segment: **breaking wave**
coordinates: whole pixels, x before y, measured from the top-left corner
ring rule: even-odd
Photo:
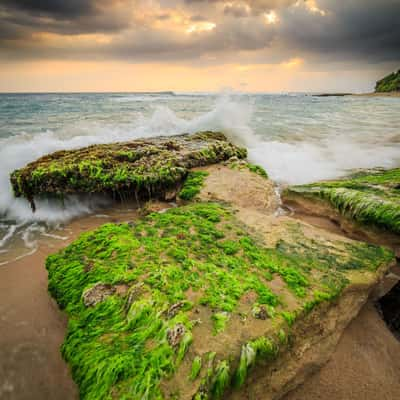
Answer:
[[[104,198],[83,199],[76,197],[67,198],[63,206],[58,202],[47,200],[37,201],[37,211],[33,214],[26,200],[14,198],[9,180],[9,173],[43,155],[61,149],[71,149],[98,143],[106,143],[162,135],[168,135],[205,130],[220,130],[226,133],[231,140],[249,149],[249,158],[264,167],[272,178],[281,183],[303,183],[321,179],[332,178],[343,174],[350,169],[381,166],[391,167],[400,163],[400,139],[398,134],[400,109],[398,103],[389,104],[393,110],[382,111],[382,104],[371,104],[365,110],[350,101],[344,108],[339,102],[344,99],[316,102],[306,96],[237,96],[223,95],[219,97],[187,95],[162,96],[161,105],[133,95],[122,99],[114,99],[112,104],[113,114],[105,120],[93,111],[91,118],[60,119],[57,128],[46,127],[40,132],[32,133],[24,126],[24,132],[0,139],[0,250],[3,254],[15,235],[20,235],[27,249],[35,248],[34,240],[29,239],[34,234],[46,234],[47,228],[91,212],[106,204]],[[136,101],[122,114],[118,107],[128,104],[130,98]],[[308,116],[304,111],[309,107]]]

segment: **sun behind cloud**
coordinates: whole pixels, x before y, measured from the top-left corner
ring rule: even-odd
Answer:
[[[299,90],[299,80],[294,79],[296,74],[302,74],[302,79],[308,80],[309,90],[315,90],[320,83],[311,77],[324,76],[323,84],[327,88],[338,84],[337,75],[345,74],[350,85],[349,90],[368,90],[368,85],[389,70],[397,70],[400,63],[399,41],[400,27],[397,17],[400,13],[400,1],[388,0],[355,0],[344,2],[333,0],[102,0],[53,1],[1,0],[0,5],[0,63],[1,91],[20,90],[21,85],[34,90],[142,90],[144,81],[152,89],[183,87],[187,90],[198,89],[199,76],[209,87],[229,86],[237,87],[242,74],[254,74],[245,86],[250,90],[280,90],[273,78],[281,84],[282,90]],[[142,74],[137,80],[125,78],[125,88],[119,78],[120,71],[132,71]],[[53,81],[48,79],[49,65],[59,66],[59,78]],[[89,63],[95,72],[90,77],[86,67]],[[70,80],[68,75],[72,72],[79,79]],[[178,78],[185,71],[185,83]],[[265,73],[274,74],[274,78],[264,77]],[[155,84],[154,73],[161,77]],[[153,81],[143,79],[144,75],[152,77]],[[155,65],[161,66],[156,72]]]

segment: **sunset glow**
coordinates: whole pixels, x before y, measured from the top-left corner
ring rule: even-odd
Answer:
[[[36,2],[5,0],[0,5],[1,26],[0,31],[0,91],[66,91],[209,90],[217,91],[222,87],[260,91],[339,90],[346,85],[353,91],[369,90],[372,82],[387,71],[396,69],[400,58],[398,50],[399,24],[395,17],[400,7],[390,0],[378,3],[371,0],[346,2],[327,0],[114,0],[53,1]],[[211,76],[216,71],[224,71],[222,75]],[[324,82],[312,77],[325,76]],[[370,38],[366,47],[364,37]],[[57,64],[56,72],[50,68]],[[303,83],[305,78],[308,82],[307,88]],[[201,88],[198,82],[203,82],[205,86]]]

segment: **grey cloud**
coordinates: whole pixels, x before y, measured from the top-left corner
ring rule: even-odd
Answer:
[[[266,25],[261,18],[254,17],[238,21],[231,19],[219,24],[212,30],[189,34],[182,34],[182,32],[158,30],[143,26],[128,30],[114,39],[111,43],[96,43],[80,42],[72,47],[63,48],[59,46],[52,47],[48,46],[42,47],[37,43],[24,44],[22,48],[16,49],[14,45],[7,48],[3,47],[3,57],[8,58],[42,58],[107,60],[112,59],[126,60],[130,62],[161,61],[175,62],[204,59],[209,56],[217,60],[221,60],[229,56],[233,61],[240,52],[251,52],[265,49],[269,47],[275,35],[274,30]]]
[[[285,10],[281,17],[280,38],[286,43],[288,47],[313,54],[317,57],[337,59],[342,61],[348,59],[368,60],[377,62],[382,61],[400,61],[400,25],[399,21],[400,9],[400,2],[396,0],[386,0],[378,2],[374,0],[348,0],[344,3],[331,0],[319,0],[318,5],[321,9],[326,11],[326,15],[322,16],[318,13],[311,13],[303,8],[294,8]]]
[[[114,9],[112,1],[102,0],[42,0],[38,1],[20,0],[3,0],[0,4],[0,42],[5,40],[20,39],[24,37],[28,37],[33,33],[43,31],[62,34],[74,34],[118,31],[130,25],[129,16]],[[125,3],[128,7],[131,0],[124,0],[121,4]]]
[[[71,7],[79,2],[73,1],[67,6],[57,2],[44,1],[39,8],[31,6],[40,2],[28,1],[17,1],[18,5],[11,14],[10,9],[11,0],[6,0],[0,6],[9,5],[0,24],[0,53],[5,58],[30,58],[119,59],[142,62],[148,60],[160,62],[199,59],[211,55],[218,60],[224,60],[228,55],[234,60],[241,53],[246,53],[246,61],[256,59],[266,63],[280,62],[289,57],[302,57],[313,62],[348,61],[366,62],[400,61],[400,25],[397,20],[400,13],[400,0],[348,0],[344,2],[333,0],[317,0],[317,5],[328,13],[324,16],[295,4],[295,0],[233,0],[225,7],[213,7],[219,0],[176,0],[180,5],[184,4],[192,22],[211,21],[216,23],[215,29],[207,32],[194,33],[189,35],[165,28],[151,28],[151,21],[147,21],[142,25],[130,20],[130,13],[116,12],[111,5],[112,1],[100,0],[82,1],[82,8],[68,9],[60,18],[62,7]],[[119,32],[110,43],[75,43],[73,47],[68,44],[54,48],[29,39],[31,33],[43,31],[65,34],[104,32]],[[259,10],[277,9],[280,23],[267,25]],[[159,13],[150,18],[161,21],[170,19],[171,7],[163,12],[162,8],[158,9]],[[135,0],[118,0],[118,4],[126,3],[128,12]],[[16,45],[10,40],[25,38],[23,43]],[[44,14],[50,17],[43,18]]]
[[[224,9],[231,9],[232,11],[237,10],[242,10],[242,12],[237,12],[237,17],[244,17],[243,10],[249,9],[252,15],[257,15],[261,13],[275,9],[287,7],[297,2],[297,0],[234,0],[229,2],[230,4],[225,6]],[[226,0],[185,0],[186,3],[190,5],[207,4],[226,3]]]
[[[171,33],[167,36],[164,32],[145,29],[133,31],[116,41],[115,41],[102,50],[105,54],[111,54],[115,57],[132,60],[176,60],[193,59],[205,55],[244,51],[249,51],[260,50],[270,46],[274,36],[274,30],[268,27],[258,17],[244,21],[228,21],[218,24],[212,31],[196,33],[189,35],[183,35],[179,33]]]
[[[95,0],[3,0],[2,3],[10,9],[16,9],[33,14],[49,15],[57,18],[66,19],[79,16],[91,14],[96,10]]]
[[[247,17],[250,15],[248,8],[246,8],[244,4],[229,4],[224,7],[224,14],[226,15],[230,15],[236,17],[236,18]]]

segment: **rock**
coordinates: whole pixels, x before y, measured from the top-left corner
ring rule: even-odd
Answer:
[[[109,284],[97,283],[89,289],[87,289],[83,292],[82,297],[84,303],[86,307],[93,307],[115,293],[115,288]]]
[[[176,195],[176,190],[187,174],[190,168],[211,164],[226,160],[234,156],[241,158],[246,157],[246,150],[231,144],[223,134],[218,132],[202,132],[192,135],[185,134],[172,137],[162,137],[139,140],[129,142],[95,145],[75,150],[59,151],[43,157],[12,173],[10,179],[16,197],[24,197],[30,201],[33,210],[35,210],[34,198],[38,196],[55,196],[61,198],[69,194],[100,193],[112,194],[123,199],[130,196],[138,199],[161,198],[172,199]]]
[[[132,303],[138,299],[139,299],[140,295],[143,294],[143,290],[144,286],[143,283],[138,283],[140,284],[133,285],[128,291],[126,298],[126,302],[125,309],[128,310],[132,304]]]
[[[277,399],[304,380],[306,376],[327,361],[345,327],[357,313],[394,260],[394,254],[388,249],[356,241],[327,232],[286,216],[275,216],[277,201],[272,181],[249,169],[219,165],[200,168],[208,174],[197,189],[196,200],[160,213],[154,213],[138,219],[133,226],[126,224],[107,224],[92,232],[86,233],[62,251],[48,258],[49,290],[71,320],[63,347],[64,357],[71,366],[82,398],[148,398],[190,400],[195,399]],[[133,301],[129,300],[131,289],[123,296],[105,297],[101,307],[82,309],[80,300],[83,289],[100,275],[104,284],[141,284],[141,290],[136,292]],[[92,268],[85,273],[83,263],[91,263]]]
[[[314,214],[325,215],[336,220],[343,218],[356,223],[358,228],[366,231],[370,228],[379,230],[380,235],[385,232],[396,236],[400,234],[400,192],[396,188],[400,182],[400,169],[391,169],[393,170],[360,171],[354,175],[336,181],[326,181],[303,185],[289,187],[283,192],[282,197],[284,201]]]
[[[176,324],[172,329],[168,329],[167,332],[167,339],[169,344],[173,347],[177,347],[178,343],[179,344],[183,337],[186,331],[186,329],[184,325],[180,323]]]
[[[379,299],[378,303],[379,309],[384,319],[388,326],[399,340],[400,338],[400,282],[399,280],[395,286],[384,296]]]
[[[166,315],[168,319],[172,318],[184,307],[185,303],[183,302],[179,302],[174,304],[167,310]]]
[[[252,311],[253,316],[258,319],[265,320],[267,319],[268,315],[266,307],[263,305],[258,305],[254,307]]]

